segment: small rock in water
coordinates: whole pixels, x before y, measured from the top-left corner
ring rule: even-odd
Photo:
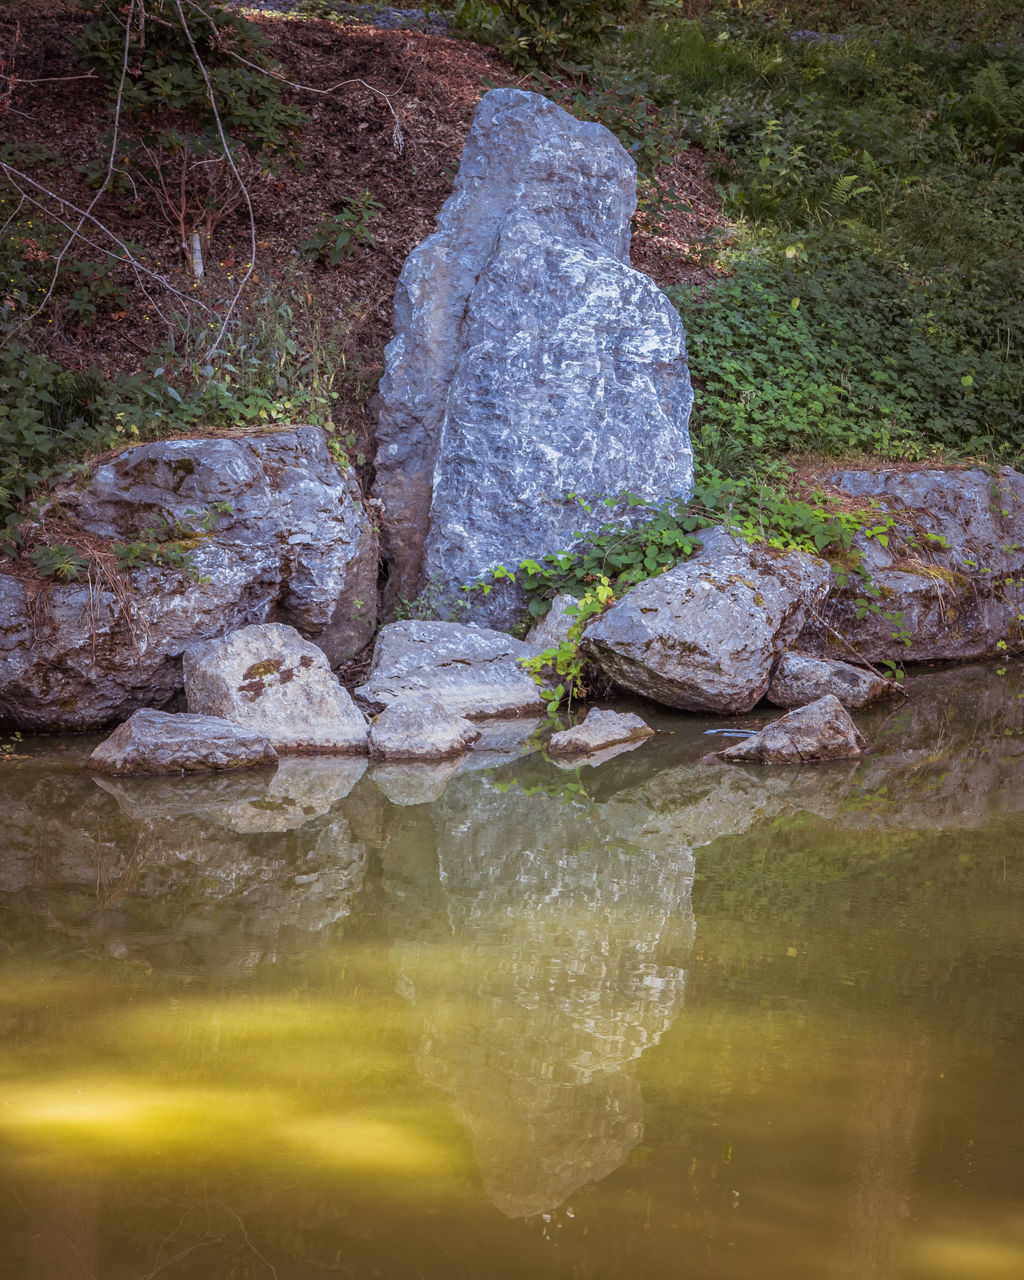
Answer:
[[[114,731],[89,757],[88,767],[102,773],[114,775],[143,775],[248,768],[275,763],[278,754],[263,735],[218,717],[194,714],[175,714],[141,708]]]
[[[572,728],[552,735],[548,745],[549,754],[593,753],[620,744],[641,740],[653,735],[654,731],[637,715],[630,713],[619,713],[592,708],[582,723]]]
[[[792,711],[745,740],[723,750],[718,757],[726,762],[797,763],[854,758],[868,750],[868,743],[857,729],[848,712],[834,695],[827,695],[808,705]]]
[[[303,639],[295,629],[281,624],[256,624],[231,633],[223,639],[192,645],[183,656],[184,685],[190,711],[220,716],[264,734],[277,750],[286,752],[365,753],[367,749],[367,728],[362,715],[331,670],[322,650]]]
[[[451,713],[438,703],[424,698],[410,703],[391,703],[371,723],[369,737],[370,753],[375,759],[408,761],[415,760],[434,761],[461,754],[480,736],[480,731],[465,718]]]

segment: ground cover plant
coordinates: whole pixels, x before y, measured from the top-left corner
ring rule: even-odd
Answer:
[[[1018,22],[995,23],[998,6],[983,6],[990,19],[966,34],[1001,36],[997,42],[959,40],[963,6],[914,6],[896,31],[876,5],[852,3],[797,6],[775,16],[766,5],[713,11],[701,21],[654,19],[629,30],[616,55],[626,69],[643,67],[658,105],[676,112],[685,135],[711,153],[735,232],[718,257],[729,278],[703,295],[675,293],[690,336],[693,369],[702,382],[695,427],[711,441],[742,441],[747,461],[796,451],[903,458],[973,456],[1019,464],[1024,453],[1024,297],[1024,49]]]

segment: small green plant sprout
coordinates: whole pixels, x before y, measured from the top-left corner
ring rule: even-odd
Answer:
[[[546,714],[553,719],[557,717],[564,701],[567,710],[571,710],[572,698],[584,696],[586,691],[582,680],[584,661],[580,646],[583,631],[588,621],[603,611],[614,599],[614,591],[608,578],[600,574],[593,584],[567,613],[575,618],[566,639],[556,646],[552,646],[531,658],[521,660],[521,664],[540,687],[540,695],[546,704]],[[560,680],[554,687],[545,687],[545,682],[552,670]]]
[[[22,736],[19,732],[13,731],[9,738],[4,741],[0,742],[0,764],[14,760],[18,760],[28,758],[25,756],[17,753],[16,749],[22,740]]]
[[[369,224],[383,209],[382,204],[373,198],[369,190],[365,190],[361,195],[343,198],[344,208],[340,211],[325,217],[318,228],[310,238],[300,244],[300,249],[316,258],[327,257],[330,266],[337,266],[342,259],[351,255],[357,247],[364,244],[376,249],[376,242],[369,228]]]
[[[89,570],[90,562],[72,547],[66,544],[55,544],[51,545],[40,545],[34,548],[31,554],[32,563],[40,574],[46,577],[55,577],[65,582],[76,580]]]

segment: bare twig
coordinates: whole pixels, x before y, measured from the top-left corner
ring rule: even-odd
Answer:
[[[206,312],[211,311],[200,300],[179,291],[169,280],[147,267],[134,256],[121,238],[87,210],[82,210],[72,202],[47,188],[33,178],[5,162],[0,161],[0,169],[12,183],[20,196],[49,217],[74,233],[70,240],[79,239],[84,243],[133,268],[137,274],[142,273],[158,283],[161,287],[190,304],[194,303]],[[56,204],[80,216],[82,221],[88,221],[112,242],[120,252],[105,248],[72,227],[49,207],[25,192],[18,186],[18,182],[27,183]]]
[[[26,79],[18,78],[16,83],[19,85],[33,85],[47,83],[54,83],[87,79],[100,79],[95,72],[90,72],[85,74],[57,77],[51,77],[32,79]]]
[[[181,0],[175,0],[175,5],[183,30],[196,64],[202,76],[225,158],[233,173],[241,191],[248,214],[250,237],[250,255],[246,270],[221,321],[220,327],[213,343],[207,350],[207,359],[214,354],[227,331],[234,310],[256,268],[257,244],[255,215],[249,192],[234,159],[226,136],[210,78],[195,43],[185,15]]]

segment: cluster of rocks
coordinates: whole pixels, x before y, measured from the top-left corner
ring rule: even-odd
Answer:
[[[641,518],[641,499],[686,498],[693,482],[688,420],[693,399],[679,314],[652,282],[629,266],[630,220],[636,205],[636,166],[606,128],[579,122],[536,93],[494,89],[478,107],[454,188],[432,235],[410,255],[400,278],[381,397],[374,497],[365,502],[353,471],[336,464],[322,429],[302,426],[241,438],[162,441],[130,449],[54,494],[53,504],[88,534],[119,545],[127,568],[34,591],[17,576],[0,573],[0,721],[28,731],[81,731],[126,721],[93,761],[98,769],[232,768],[296,752],[356,753],[391,761],[442,759],[481,747],[481,717],[533,715],[544,709],[543,689],[523,665],[568,636],[573,602],[564,597],[525,642],[505,632],[521,614],[522,594],[507,576],[486,592],[461,589],[495,567],[558,550],[607,524]],[[831,483],[876,510],[883,537],[862,533],[854,544],[880,595],[873,611],[816,556],[751,546],[720,528],[691,559],[631,589],[582,631],[581,652],[609,683],[666,707],[705,714],[744,715],[763,699],[791,712],[814,705],[749,747],[753,759],[805,759],[864,749],[847,714],[887,692],[885,679],[842,660],[857,652],[867,662],[971,657],[991,652],[1024,615],[1024,475],[923,470],[837,472]],[[642,741],[647,726],[602,710],[551,740],[555,755],[628,749]],[[427,593],[460,620],[378,622],[399,601]],[[376,633],[372,665],[353,697],[332,672],[365,649]]]

